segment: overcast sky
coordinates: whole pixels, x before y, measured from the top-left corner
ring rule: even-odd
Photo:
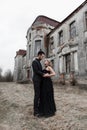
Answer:
[[[58,20],[56,21],[61,21],[66,17],[73,11],[82,3],[85,1],[83,0],[0,0],[0,66],[3,70],[3,72],[7,71],[9,68],[12,72],[14,68],[14,58],[16,54],[16,51],[20,49],[26,49],[26,43],[27,45],[26,38],[26,34],[27,30],[31,25],[35,19],[38,15],[44,15],[53,19]]]

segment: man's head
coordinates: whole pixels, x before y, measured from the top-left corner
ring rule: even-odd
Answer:
[[[45,54],[41,49],[38,53],[38,59],[41,60],[44,58]]]

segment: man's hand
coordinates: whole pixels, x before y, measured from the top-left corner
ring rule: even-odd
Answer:
[[[48,74],[44,74],[43,77],[49,77],[51,76],[47,73]]]

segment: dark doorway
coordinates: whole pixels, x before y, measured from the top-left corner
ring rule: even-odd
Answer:
[[[70,52],[69,54],[65,55],[65,60],[66,58],[65,62],[66,60],[66,73],[69,74],[70,73],[70,69],[71,59]]]
[[[29,80],[29,76],[30,70],[27,70],[27,77]]]

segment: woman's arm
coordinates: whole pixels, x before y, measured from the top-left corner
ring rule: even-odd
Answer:
[[[50,71],[49,77],[55,76],[56,73],[55,72],[52,67],[48,66],[48,70]]]

